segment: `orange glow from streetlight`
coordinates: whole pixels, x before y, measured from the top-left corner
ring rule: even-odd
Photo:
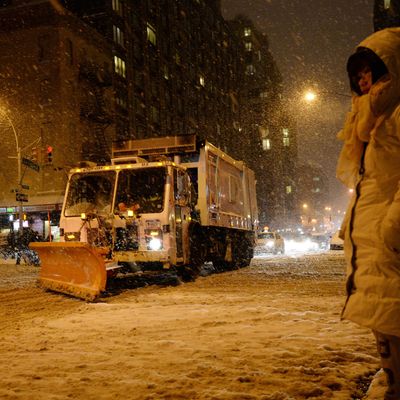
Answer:
[[[310,102],[311,102],[315,101],[316,97],[317,97],[315,92],[314,92],[310,90],[308,90],[304,95],[304,97],[305,101]]]

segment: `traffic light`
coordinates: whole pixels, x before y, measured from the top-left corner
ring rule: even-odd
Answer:
[[[51,145],[47,145],[46,147],[47,161],[48,163],[52,163],[53,157],[53,147]]]

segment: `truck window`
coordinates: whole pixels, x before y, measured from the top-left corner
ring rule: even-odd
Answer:
[[[259,239],[274,239],[274,233],[270,232],[262,232],[264,233],[260,233],[258,236]]]
[[[174,184],[175,200],[178,201],[186,202],[189,198],[189,184],[188,177],[185,172],[181,171],[182,170],[175,169],[174,172]]]
[[[128,209],[135,204],[139,205],[138,213],[158,213],[163,210],[164,202],[164,195],[166,179],[166,167],[156,167],[154,168],[148,168],[121,170],[118,175],[117,191],[115,205],[115,211],[118,211],[118,205],[124,203]]]
[[[68,190],[66,203],[64,212],[65,216],[78,216],[83,213],[94,213],[107,214],[111,212],[112,199],[116,175],[114,171],[95,171],[97,172],[75,174],[71,176]]]

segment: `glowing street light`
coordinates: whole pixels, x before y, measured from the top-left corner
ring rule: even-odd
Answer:
[[[326,90],[322,90],[318,89],[317,91],[310,89],[305,91],[303,95],[303,99],[308,103],[312,103],[318,99],[320,93],[321,94],[331,97],[342,97],[351,98],[351,95],[343,93],[332,91]]]
[[[309,103],[310,103],[316,100],[317,96],[316,93],[310,90],[309,90],[305,92],[304,96],[304,100]]]

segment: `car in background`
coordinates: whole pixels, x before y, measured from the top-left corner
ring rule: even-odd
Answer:
[[[271,231],[263,232],[258,234],[256,241],[255,253],[258,254],[267,253],[278,254],[278,253],[285,254],[285,244],[284,240],[281,235],[275,232]]]
[[[330,247],[330,238],[328,234],[322,233],[311,233],[310,238],[311,242],[315,244],[314,249],[314,250],[318,251],[319,250],[328,250]]]
[[[339,231],[336,231],[332,236],[330,242],[330,250],[343,250],[344,246],[344,242],[343,241],[339,236]]]

